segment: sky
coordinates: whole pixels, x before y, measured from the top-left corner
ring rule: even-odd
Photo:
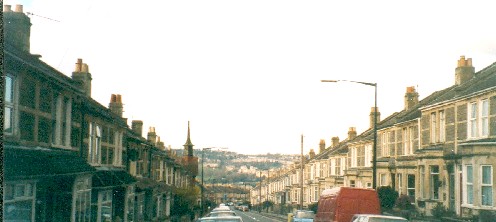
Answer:
[[[322,138],[328,147],[332,137],[346,138],[349,127],[355,127],[359,135],[369,128],[369,115],[374,103],[374,87],[349,82],[321,83],[320,80],[346,80],[377,83],[377,103],[382,119],[403,109],[406,87],[414,86],[422,99],[434,92],[454,85],[457,60],[462,56],[472,59],[476,72],[496,62],[496,30],[494,26],[495,1],[438,1],[352,0],[348,1],[240,0],[184,0],[180,1],[76,0],[4,0],[3,4],[22,4],[25,12],[31,12],[31,54],[40,54],[43,61],[70,77],[78,57],[88,64],[92,79],[92,98],[107,107],[112,94],[121,94],[124,105],[124,118],[144,121],[144,138],[150,127],[154,127],[162,142],[175,149],[184,148],[189,120],[192,140],[195,149],[216,147],[243,154],[300,154],[302,146],[305,154],[314,149],[318,154],[318,144]]]

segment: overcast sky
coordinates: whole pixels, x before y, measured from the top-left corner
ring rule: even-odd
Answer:
[[[378,83],[378,105],[382,119],[403,109],[403,99],[407,86],[416,86],[421,98],[454,84],[454,70],[461,55],[471,58],[477,72],[496,61],[496,35],[494,12],[496,1],[330,1],[253,0],[249,1],[225,0],[130,1],[64,0],[42,0],[38,1],[4,0],[4,4],[24,4],[24,12],[31,12],[31,53],[42,55],[42,60],[70,77],[78,57],[88,64],[92,77],[92,97],[107,107],[112,94],[122,94],[125,116],[130,120],[144,120],[145,138],[149,127],[154,126],[162,141],[174,148],[181,148],[186,141],[187,123],[191,122],[191,139],[196,149],[206,147],[226,147],[231,151],[245,154],[266,153],[300,153],[300,135],[304,135],[304,152],[318,148],[319,140],[324,138],[328,147],[331,137],[346,138],[349,127],[356,127],[359,134],[368,129],[370,109],[374,106],[374,87],[350,83],[321,83],[320,79],[336,79]]]

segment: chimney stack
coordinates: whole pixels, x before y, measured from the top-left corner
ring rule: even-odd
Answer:
[[[72,74],[72,79],[79,83],[80,87],[84,92],[86,96],[91,97],[91,85],[92,77],[90,73],[89,74],[89,69],[87,64],[83,63],[81,58],[78,58],[76,63],[74,72]]]
[[[332,144],[332,148],[334,148],[338,146],[339,142],[339,137],[333,137],[331,138]]]
[[[374,126],[374,114],[378,115],[377,116],[377,122],[380,122],[380,114],[378,106],[376,111],[375,108],[377,107],[371,107],[371,111],[369,116],[370,124],[370,128],[373,128]]]
[[[405,98],[404,103],[404,109],[407,110],[408,110],[418,103],[419,95],[416,91],[414,86],[411,86],[406,88]]]
[[[165,151],[166,149],[165,145],[163,144],[165,143],[160,140],[160,136],[158,136],[157,139],[157,147],[161,150]]]
[[[149,131],[147,135],[147,141],[148,141],[155,145],[157,141],[157,136],[155,131],[155,127],[149,127]]]
[[[9,44],[22,51],[29,53],[30,51],[30,31],[31,25],[30,19],[27,15],[23,13],[23,5],[16,5],[15,10],[16,11],[12,11],[11,5],[4,5],[3,15],[4,39],[5,43]]]
[[[121,117],[122,117],[123,111],[123,106],[122,99],[120,94],[113,94],[112,93],[111,98],[109,105],[109,109],[114,113]]]
[[[132,123],[132,131],[139,135],[141,138],[142,136],[143,121],[141,120],[133,120]]]
[[[315,158],[315,154],[314,149],[310,149],[309,156],[310,159],[314,159]]]
[[[349,127],[348,136],[348,140],[350,140],[356,137],[357,135],[356,128],[354,127]]]
[[[465,59],[465,56],[460,56],[460,59],[458,60],[457,67],[455,70],[455,85],[460,85],[468,81],[475,76],[475,69],[472,65],[472,60],[471,58]]]
[[[325,148],[325,140],[323,139],[321,139],[319,145],[319,154],[322,154],[325,150],[326,146]]]

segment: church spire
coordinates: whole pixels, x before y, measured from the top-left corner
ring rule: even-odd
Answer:
[[[194,146],[191,141],[190,136],[190,125],[188,120],[188,125],[187,140],[185,144],[183,145],[184,147],[184,156],[193,156],[193,146]]]

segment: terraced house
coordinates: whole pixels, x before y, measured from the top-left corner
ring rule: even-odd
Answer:
[[[373,126],[373,115],[378,116],[376,164],[377,168],[377,186],[391,186],[401,195],[407,195],[422,214],[431,215],[431,210],[439,204],[459,216],[468,217],[479,214],[484,211],[496,212],[495,202],[496,192],[494,173],[496,161],[496,62],[476,73],[471,60],[463,56],[458,60],[453,77],[454,83],[451,87],[437,91],[419,101],[419,94],[414,87],[407,87],[404,99],[404,108],[381,120],[379,112],[372,107],[370,115],[370,128],[358,136],[351,126],[347,138],[342,141],[334,137],[331,146],[322,149],[322,140],[319,144],[319,155],[309,154],[304,163],[303,187],[298,183],[301,166],[298,162],[291,169],[279,169],[273,178],[262,182],[261,186],[278,181],[289,181],[286,186],[274,191],[286,197],[272,200],[277,204],[285,204],[295,207],[299,204],[298,200],[303,197],[304,208],[318,201],[317,197],[323,189],[341,186],[372,188]],[[256,187],[251,193],[252,203],[264,202],[271,194],[259,194]],[[302,187],[304,191],[302,197],[300,193]]]
[[[172,215],[171,208],[174,187],[188,186],[196,174],[187,170],[173,159],[160,141],[149,135],[148,140],[141,137],[141,130],[130,129],[127,124],[127,119],[123,117],[122,95],[112,94],[108,108],[91,99],[91,86],[92,76],[87,65],[79,58],[71,77],[60,72],[40,60],[41,56],[30,54],[30,18],[23,13],[22,5],[17,5],[13,11],[11,6],[4,5],[4,69],[5,73],[4,92],[4,187],[3,218],[8,221],[149,221],[167,218]],[[155,134],[154,129],[150,133]]]

